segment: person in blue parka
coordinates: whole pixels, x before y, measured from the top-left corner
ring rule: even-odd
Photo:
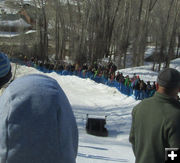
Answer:
[[[9,81],[10,83],[12,77],[11,66],[9,59],[7,55],[1,52],[0,53],[0,96],[2,93],[9,84]]]
[[[5,90],[0,98],[0,163],[75,163],[76,158],[77,154],[78,144],[78,132],[76,122],[69,102],[65,94],[57,82],[53,79],[49,77],[41,75],[26,75],[28,76],[21,77],[12,82]]]

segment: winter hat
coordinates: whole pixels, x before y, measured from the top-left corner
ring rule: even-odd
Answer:
[[[5,54],[0,52],[0,88],[6,83],[9,81],[11,77],[12,77],[11,68],[10,62],[8,58]]]
[[[180,88],[180,72],[175,69],[171,68],[167,68],[159,72],[157,80],[157,83],[161,86],[167,88]]]

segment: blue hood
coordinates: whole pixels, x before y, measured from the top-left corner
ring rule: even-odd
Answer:
[[[46,76],[40,75],[28,75],[17,79],[13,82],[8,87],[0,98],[0,163],[74,163],[77,155],[78,141],[78,132],[76,122],[73,114],[72,109],[66,96],[63,91],[55,80]]]

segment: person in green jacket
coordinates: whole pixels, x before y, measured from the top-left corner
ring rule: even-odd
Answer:
[[[180,72],[172,68],[168,68],[161,71],[158,75],[157,81],[158,89],[154,96],[145,100],[141,101],[138,105],[133,108],[132,115],[132,124],[130,133],[129,140],[132,146],[136,161],[136,163],[165,163],[165,148],[180,148],[180,103],[177,98],[180,91]]]

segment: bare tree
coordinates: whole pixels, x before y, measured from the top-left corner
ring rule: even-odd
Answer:
[[[160,69],[163,62],[166,62],[166,67],[169,67],[170,60],[174,58],[176,48],[176,57],[179,52],[180,46],[180,41],[176,41],[180,34],[180,30],[179,26],[180,22],[179,18],[180,14],[180,4],[179,0],[175,0],[171,1],[167,0],[92,0],[54,0],[50,1],[42,0],[32,0],[33,5],[35,6],[36,20],[35,29],[38,31],[35,38],[31,44],[36,46],[39,53],[39,58],[46,61],[48,58],[50,47],[53,49],[49,54],[56,53],[55,58],[58,60],[64,60],[66,55],[70,56],[72,60],[81,64],[85,62],[92,63],[104,57],[109,57],[110,59],[112,55],[118,56],[118,67],[121,68],[122,66],[124,69],[131,53],[132,57],[132,62],[133,66],[139,66],[144,64],[144,57],[147,46],[149,45],[148,38],[151,38],[153,46],[155,46],[156,50],[154,56],[154,69],[157,62]],[[18,6],[13,0],[7,0],[7,4],[13,8],[19,9],[23,8],[24,0],[19,0]],[[22,44],[27,41],[22,39]]]

